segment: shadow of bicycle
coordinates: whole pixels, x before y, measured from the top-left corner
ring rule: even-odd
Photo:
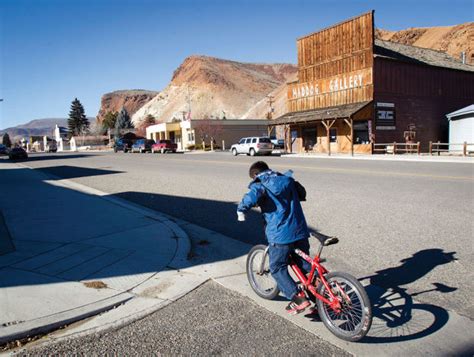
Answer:
[[[455,260],[454,256],[455,252],[445,252],[441,249],[426,249],[416,253],[411,257],[401,260],[402,265],[378,271],[375,275],[359,279],[364,280],[369,279],[370,285],[366,286],[366,290],[371,300],[374,320],[369,335],[363,339],[362,343],[389,343],[405,341],[421,338],[429,335],[441,329],[449,321],[449,314],[444,308],[431,304],[415,302],[412,298],[429,292],[449,293],[458,289],[439,283],[433,283],[433,288],[409,294],[406,288],[402,287],[414,282],[422,277],[439,265],[447,264]]]

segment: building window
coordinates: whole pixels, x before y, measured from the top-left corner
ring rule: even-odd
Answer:
[[[190,131],[189,133],[188,131],[188,141],[193,142],[194,142],[195,138],[194,135],[194,131]]]
[[[336,143],[337,141],[337,129],[335,128],[331,128],[329,132],[330,140],[331,143]]]
[[[365,121],[361,122],[357,122],[353,124],[353,132],[354,144],[369,144],[369,138],[368,121]]]

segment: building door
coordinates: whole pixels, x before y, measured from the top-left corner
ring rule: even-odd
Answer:
[[[293,153],[297,153],[298,151],[298,143],[297,139],[298,135],[298,131],[295,129],[296,130],[291,130],[291,152]]]
[[[303,128],[302,136],[303,140],[303,147],[305,151],[312,151],[314,148],[316,144],[316,139],[317,135],[316,131],[316,127],[312,127],[310,128]]]
[[[170,132],[169,133],[169,140],[173,143],[175,143],[175,133],[176,132],[172,131]]]
[[[330,149],[332,153],[336,153],[340,150],[338,150],[337,132],[337,128],[331,128],[329,132],[330,145]]]

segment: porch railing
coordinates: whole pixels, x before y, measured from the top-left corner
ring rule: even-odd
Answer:
[[[379,153],[396,155],[397,154],[416,154],[420,155],[420,142],[414,143],[398,143],[395,142],[391,143],[373,143],[373,153],[375,154]]]
[[[443,152],[456,153],[462,153],[463,156],[466,156],[474,154],[474,143],[469,143],[465,142],[461,143],[449,143],[433,142],[429,141],[429,155],[437,154],[439,157]]]

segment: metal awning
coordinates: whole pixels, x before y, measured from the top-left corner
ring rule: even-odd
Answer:
[[[342,119],[351,117],[371,103],[371,101],[362,102],[336,106],[297,112],[293,112],[287,113],[269,123],[270,126],[286,124],[302,123],[330,119]]]

